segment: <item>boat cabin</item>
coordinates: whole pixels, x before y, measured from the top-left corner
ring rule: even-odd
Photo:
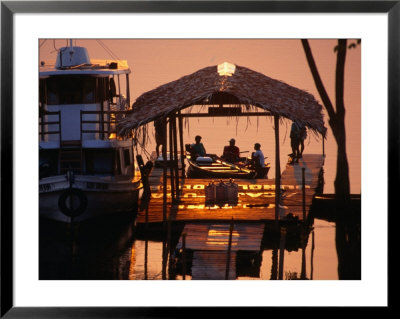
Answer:
[[[69,46],[60,49],[55,62],[40,62],[39,89],[39,152],[40,178],[63,174],[72,169],[76,174],[95,175],[125,175],[134,174],[135,169],[134,164],[133,140],[116,137],[116,123],[130,113],[129,77],[130,71],[127,61],[119,60],[90,60],[87,53],[86,48]]]

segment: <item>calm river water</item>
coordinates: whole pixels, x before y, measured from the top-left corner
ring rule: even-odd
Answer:
[[[147,239],[137,233],[132,217],[123,217],[119,220],[85,224],[74,228],[48,221],[40,222],[39,267],[40,279],[86,279],[159,280],[163,279],[163,243],[161,237],[153,236]],[[345,220],[341,223],[316,218],[305,249],[286,250],[284,256],[283,279],[298,279],[302,271],[307,279],[318,280],[360,279],[361,266],[359,257],[361,247],[360,224],[348,224]],[[275,149],[273,123],[272,119],[243,118],[239,119],[211,118],[207,119],[193,119],[185,123],[184,143],[191,143],[196,135],[201,135],[207,152],[220,154],[224,145],[228,145],[228,140],[233,137],[241,151],[251,151],[255,142],[259,142],[264,153],[271,165],[269,178],[274,178],[275,164]],[[269,280],[275,277],[277,250],[274,243],[266,246],[255,266],[249,265],[237,270],[237,280]],[[361,194],[360,127],[353,124],[348,132],[348,156],[350,168],[351,194]],[[336,171],[336,144],[329,129],[328,139],[325,143],[326,160],[324,167],[325,177],[324,193],[334,193],[333,183]],[[291,152],[289,134],[291,122],[283,120],[280,125],[281,165],[283,171],[286,165],[287,154]],[[322,143],[319,137],[309,134],[305,144],[305,153],[322,154]],[[146,161],[146,156],[154,150],[153,137],[143,154]],[[174,278],[181,279],[179,274]],[[351,111],[346,115],[351,117]]]

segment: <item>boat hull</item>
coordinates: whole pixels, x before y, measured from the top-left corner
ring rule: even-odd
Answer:
[[[87,182],[85,177],[78,177],[76,182],[70,187],[68,183],[56,178],[45,180],[40,184],[39,203],[39,217],[68,223],[71,222],[79,222],[106,216],[107,215],[114,215],[122,213],[129,213],[136,214],[140,195],[142,192],[142,184],[138,181],[127,183],[116,182],[102,183]],[[103,189],[96,189],[96,185],[102,185]],[[87,188],[88,185],[93,188]],[[71,196],[73,200],[71,205]]]
[[[224,171],[224,172],[211,171],[197,167],[193,166],[190,166],[187,174],[189,178],[201,178],[205,177],[218,178],[225,178],[246,179],[250,179],[254,178],[255,174],[255,172],[247,173],[242,173],[228,172]]]
[[[132,212],[132,214],[136,213],[139,197],[139,190],[133,190],[135,191],[113,192],[105,192],[101,191],[97,192],[83,191],[87,199],[87,206],[84,212],[78,216],[72,218],[64,214],[60,209],[59,204],[59,200],[64,191],[58,191],[50,193],[43,193],[39,195],[39,217],[64,222],[79,222],[107,215],[115,215],[115,214]]]
[[[256,178],[257,172],[253,170],[239,170],[238,166],[232,165],[232,169],[229,168],[229,165],[221,165],[221,167],[216,166],[216,167],[198,165],[192,161],[188,159],[189,167],[187,173],[187,177],[192,178],[222,178],[245,179],[252,179]],[[269,166],[266,168],[265,179],[267,175],[269,170]]]

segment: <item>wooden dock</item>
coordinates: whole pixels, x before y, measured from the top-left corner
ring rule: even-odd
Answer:
[[[172,204],[170,190],[170,178],[168,178],[167,193],[167,212],[166,219],[175,222],[191,223],[198,222],[227,222],[233,218],[236,222],[266,222],[275,220],[275,179],[265,179],[233,180],[238,186],[238,202],[236,206],[230,206],[226,205],[222,207],[217,206],[207,207],[205,203],[205,186],[209,184],[212,179],[184,179],[180,186],[181,192],[180,201]],[[290,213],[301,221],[307,218],[308,212],[320,180],[321,172],[324,162],[324,156],[315,154],[304,154],[297,164],[292,165],[287,164],[281,176],[281,189],[284,190],[279,211],[279,219],[284,219]],[[147,208],[138,212],[136,224],[148,223],[163,223],[163,189],[162,184],[163,168],[155,167],[149,178],[151,193],[151,199],[147,204]],[[302,168],[304,168],[305,182],[305,205],[303,208],[303,201]]]
[[[232,233],[230,250],[228,251],[230,234],[231,233],[230,224],[206,224],[186,224],[181,235],[185,234],[185,247],[186,251],[193,251],[190,270],[192,280],[209,280],[236,279],[237,275],[237,268],[236,270],[238,252],[251,252],[255,254],[260,254],[262,249],[261,244],[264,231],[264,224],[256,224],[232,223]],[[183,236],[181,236],[176,248],[176,253],[183,248]],[[229,270],[226,269],[229,262]]]

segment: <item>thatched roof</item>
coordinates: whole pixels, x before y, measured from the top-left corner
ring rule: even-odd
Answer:
[[[178,111],[193,105],[208,104],[212,97],[219,93],[224,92],[231,97],[229,104],[232,104],[232,100],[248,108],[255,106],[270,112],[274,115],[278,115],[307,126],[308,128],[324,135],[326,131],[322,114],[322,107],[311,94],[299,89],[244,67],[237,66],[233,76],[220,76],[217,70],[217,66],[210,66],[171,82],[158,87],[141,95],[132,106],[133,112],[118,125],[118,134],[123,135],[130,131],[161,117],[165,117]]]

